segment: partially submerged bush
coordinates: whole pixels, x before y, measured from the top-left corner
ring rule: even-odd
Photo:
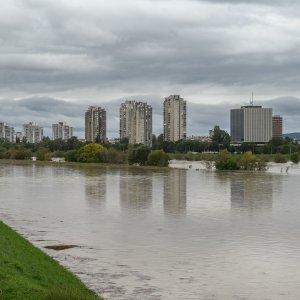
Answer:
[[[147,161],[147,165],[158,166],[168,166],[169,160],[170,159],[169,155],[162,150],[154,150],[149,153]]]
[[[291,161],[296,164],[298,164],[300,160],[300,156],[299,152],[295,152],[291,154]]]
[[[279,153],[275,155],[274,158],[274,162],[279,163],[285,163],[287,162],[287,158],[282,154]]]

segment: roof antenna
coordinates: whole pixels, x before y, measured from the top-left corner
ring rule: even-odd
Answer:
[[[252,91],[252,95],[250,99],[250,106],[253,106],[253,93]]]

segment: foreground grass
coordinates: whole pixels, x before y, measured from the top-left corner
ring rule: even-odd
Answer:
[[[61,266],[51,258],[35,247],[7,226],[0,221],[0,299],[27,300],[70,300],[84,300],[101,299],[95,293],[87,289],[79,279]]]

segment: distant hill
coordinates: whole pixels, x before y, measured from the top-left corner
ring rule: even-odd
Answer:
[[[289,133],[283,134],[283,137],[288,137],[292,139],[299,140],[300,140],[300,132],[295,132],[293,133]]]

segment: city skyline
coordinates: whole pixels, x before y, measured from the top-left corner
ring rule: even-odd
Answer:
[[[31,121],[44,128],[44,136],[52,136],[52,123],[63,121],[74,128],[74,134],[80,138],[84,138],[85,134],[85,128],[83,112],[88,108],[84,105],[48,98],[40,98],[38,102],[33,99],[29,99],[6,103],[5,102],[0,111],[0,121],[14,128],[16,132],[22,131],[22,125]],[[196,135],[207,136],[209,131],[214,125],[218,125],[229,133],[230,131],[230,109],[234,108],[238,108],[242,105],[232,105],[229,103],[224,103],[217,105],[204,105],[192,103],[187,98],[187,113],[189,117],[187,119],[187,132],[188,136]],[[273,115],[281,115],[284,119],[284,129],[283,133],[299,132],[300,128],[299,123],[300,99],[290,98],[288,102],[284,99],[279,98],[269,101],[254,101],[254,105],[259,104],[265,107],[273,107]],[[107,112],[107,135],[108,139],[119,137],[119,111],[121,103],[125,101],[124,98],[116,101],[107,103],[103,107]],[[153,112],[153,133],[157,135],[163,133],[163,104],[164,98],[153,98],[149,97],[148,104],[151,105]],[[243,104],[248,105],[249,101],[242,101]],[[28,113],[33,117],[27,119]],[[40,104],[39,111],[35,106]],[[137,98],[142,101],[143,97]],[[9,105],[9,109],[5,108]]]

